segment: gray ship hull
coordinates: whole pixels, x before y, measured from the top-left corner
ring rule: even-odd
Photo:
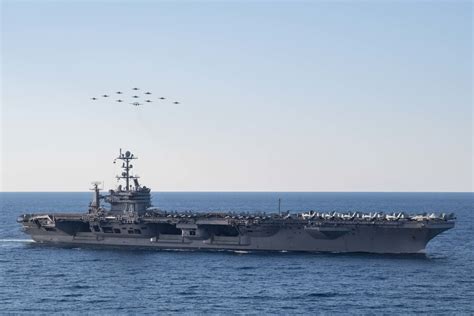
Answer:
[[[188,237],[184,234],[162,234],[154,232],[130,236],[121,234],[86,232],[69,232],[59,229],[52,231],[36,225],[24,225],[25,230],[35,242],[56,245],[80,245],[126,247],[158,249],[230,250],[253,251],[293,251],[316,252],[335,252],[339,253],[352,252],[405,254],[424,252],[428,242],[438,234],[453,227],[453,223],[434,223],[430,224],[414,223],[401,225],[346,225],[321,229],[321,227],[306,227],[302,225],[295,225],[291,227],[281,227],[270,236],[251,236],[251,233],[234,236],[224,236]],[[127,224],[127,229],[144,228],[143,224],[134,226]]]

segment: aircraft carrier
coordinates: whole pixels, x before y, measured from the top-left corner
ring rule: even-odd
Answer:
[[[425,214],[411,215],[401,212],[386,214],[379,212],[366,213],[358,212],[329,212],[308,211],[296,213],[284,212],[267,213],[261,212],[249,213],[227,212],[171,212],[152,207],[150,189],[140,184],[137,176],[132,175],[132,160],[137,159],[131,152],[120,153],[116,160],[121,161],[123,172],[117,178],[124,183],[102,196],[98,183],[94,183],[93,198],[89,205],[88,212],[80,213],[23,214],[17,220],[35,242],[56,245],[86,245],[140,248],[251,251],[357,252],[378,253],[415,253],[424,252],[427,243],[438,234],[455,226],[455,214]],[[109,204],[108,209],[102,206],[101,201]]]

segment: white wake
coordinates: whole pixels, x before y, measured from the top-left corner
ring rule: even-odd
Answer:
[[[31,239],[0,239],[0,243],[31,243],[35,241]]]

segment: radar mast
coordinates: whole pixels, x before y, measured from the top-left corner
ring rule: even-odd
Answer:
[[[100,194],[100,190],[102,189],[98,186],[102,183],[99,181],[95,181],[93,182],[92,183],[93,187],[90,190],[94,191],[93,196],[92,202],[90,204],[90,211],[92,210],[96,211],[96,212],[100,210],[101,206],[100,201],[101,198],[103,198]]]
[[[138,182],[138,178],[140,178],[136,175],[131,175],[130,171],[133,167],[133,166],[130,162],[132,161],[130,160],[138,159],[129,151],[124,152],[126,153],[122,153],[122,149],[120,149],[120,151],[119,155],[114,161],[115,164],[117,159],[118,160],[123,160],[121,168],[123,169],[121,175],[115,177],[118,179],[116,180],[125,179],[125,191],[130,191],[131,187],[130,182],[130,180],[134,180],[137,187],[134,189],[138,190],[139,189]]]

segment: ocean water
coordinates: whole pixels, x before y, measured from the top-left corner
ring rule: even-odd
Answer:
[[[63,314],[319,314],[405,314],[418,313],[441,314],[474,314],[474,296],[473,253],[474,193],[155,193],[153,199],[154,205],[167,210],[192,210],[277,211],[278,198],[282,198],[282,210],[335,210],[433,212],[455,212],[458,218],[456,227],[438,236],[430,242],[425,255],[389,255],[302,253],[255,253],[179,251],[158,251],[47,247],[33,244],[27,235],[22,234],[15,218],[22,213],[57,211],[85,211],[91,193],[0,193],[0,313]]]

